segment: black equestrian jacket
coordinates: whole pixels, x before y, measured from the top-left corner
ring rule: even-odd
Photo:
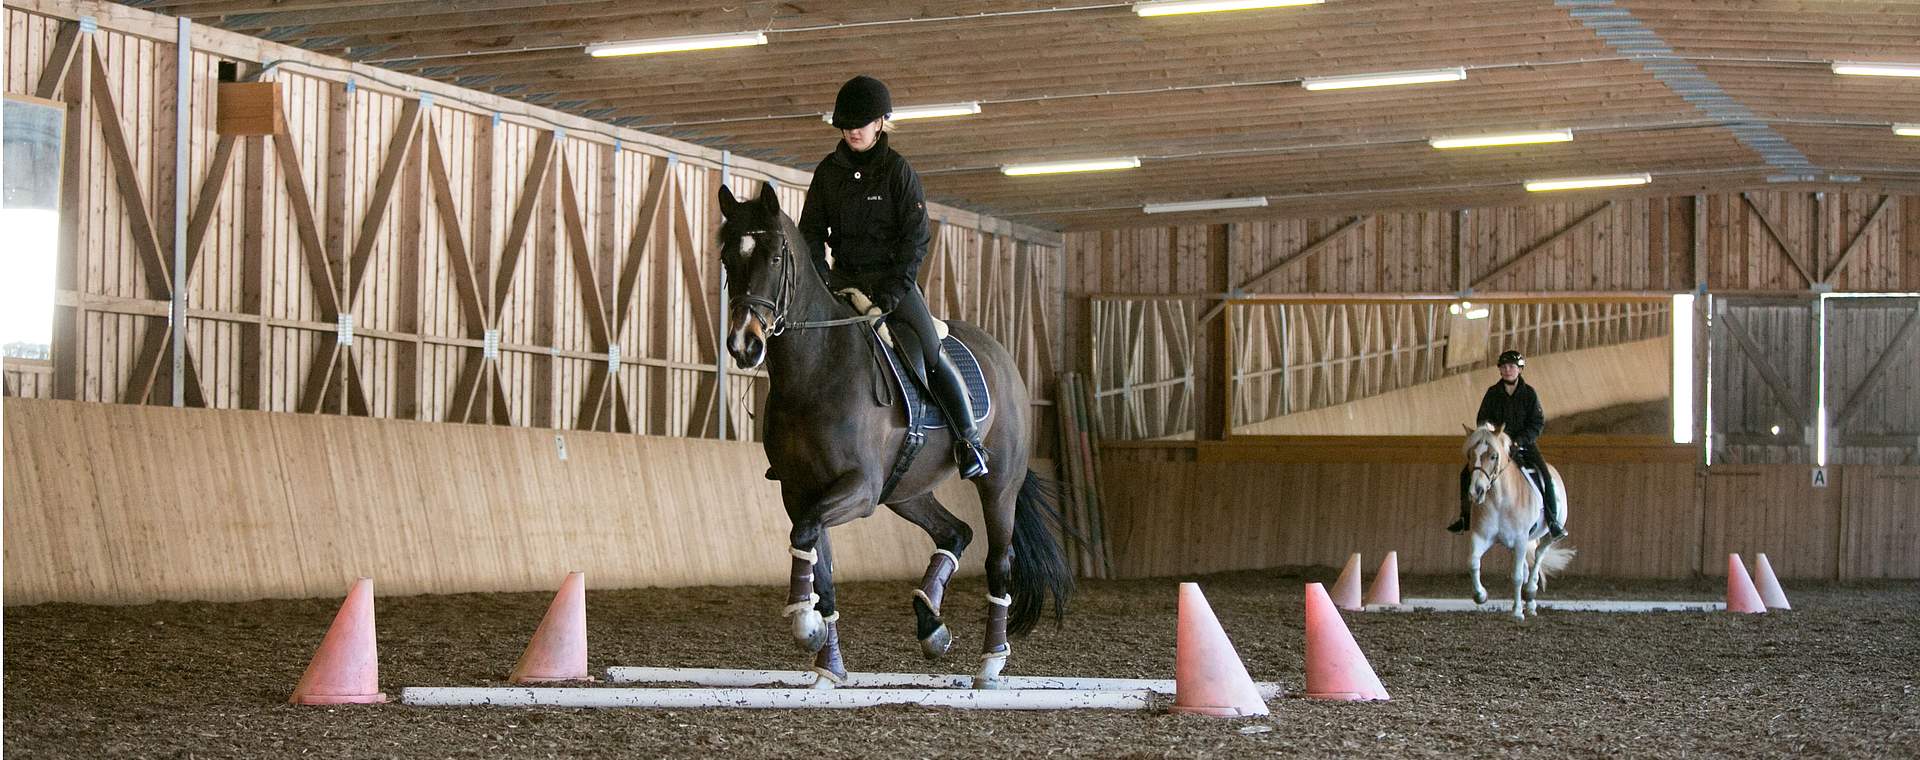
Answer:
[[[874,147],[856,154],[843,142],[816,166],[799,225],[817,269],[826,272],[825,257],[829,245],[834,254],[834,273],[868,288],[897,295],[912,287],[931,240],[920,179],[906,160],[888,146],[886,133],[881,132]]]
[[[1535,390],[1522,377],[1516,380],[1516,388],[1512,394],[1507,393],[1501,382],[1496,382],[1486,391],[1477,414],[1477,424],[1491,423],[1504,426],[1504,431],[1516,445],[1530,449],[1534,448],[1538,436],[1543,432],[1545,423],[1543,410]]]

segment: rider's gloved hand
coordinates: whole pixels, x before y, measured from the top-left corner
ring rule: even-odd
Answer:
[[[899,303],[900,297],[896,291],[890,290],[883,290],[870,295],[872,304],[884,312],[890,313],[896,309]]]

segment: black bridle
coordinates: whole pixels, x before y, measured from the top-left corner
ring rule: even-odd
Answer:
[[[791,322],[787,319],[793,293],[797,285],[797,267],[788,260],[793,258],[788,235],[772,230],[752,230],[736,234],[747,236],[774,235],[780,239],[780,249],[773,255],[770,266],[778,268],[779,285],[775,297],[771,299],[749,292],[739,299],[738,307],[747,309],[765,326],[769,337],[779,336],[790,329],[815,329],[876,322],[885,318],[887,314],[865,315],[838,319]]]

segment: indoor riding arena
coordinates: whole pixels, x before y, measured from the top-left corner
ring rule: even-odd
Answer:
[[[4,758],[1218,757],[1920,757],[1920,3],[1732,0],[1152,1],[6,0],[0,335],[4,351]]]

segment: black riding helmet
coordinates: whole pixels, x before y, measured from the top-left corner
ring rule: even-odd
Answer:
[[[865,75],[860,75],[849,80],[838,90],[831,122],[836,129],[858,129],[892,112],[890,93],[886,85],[879,80]]]
[[[1496,364],[1498,366],[1502,366],[1510,364],[1523,368],[1527,365],[1524,356],[1518,351],[1509,349],[1499,355]]]

